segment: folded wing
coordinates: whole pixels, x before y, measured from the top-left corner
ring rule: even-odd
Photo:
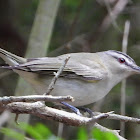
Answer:
[[[97,58],[93,58],[93,60],[89,59],[89,58],[91,54],[90,52],[88,56],[87,52],[86,55],[81,55],[81,53],[77,53],[79,54],[70,54],[70,58],[64,69],[62,74],[59,76],[63,76],[69,78],[78,78],[89,81],[99,81],[105,78],[106,78],[107,74],[108,74],[106,69],[105,69],[101,63],[102,62],[97,61]],[[18,69],[26,71],[38,73],[43,74],[53,74],[53,72],[58,70],[68,55],[61,55],[63,56],[55,57],[51,57],[37,58],[27,59],[27,61],[26,63],[17,65],[12,67],[14,69]]]

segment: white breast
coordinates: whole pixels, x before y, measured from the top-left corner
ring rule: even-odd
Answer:
[[[74,102],[70,102],[71,105],[78,106],[83,106],[88,104],[93,103],[99,100],[109,93],[109,92],[115,84],[116,85],[122,78],[123,77],[118,78],[117,82],[114,80],[105,79],[94,83],[95,82],[80,81],[79,80],[62,78],[60,76],[57,81],[55,85],[54,89],[51,93],[51,95],[58,96],[64,96],[71,95],[75,100]],[[16,70],[15,72],[16,72],[29,82],[38,94],[42,94],[46,92],[49,85],[50,84],[53,77],[44,76],[44,78],[39,78],[38,75],[33,73],[21,71]],[[115,78],[111,78],[109,79],[113,79]]]
[[[111,89],[108,88],[108,82],[104,82],[102,81],[95,83],[82,82],[78,80],[70,79],[71,80],[65,79],[66,80],[59,78],[57,82],[56,83],[54,90],[51,93],[51,95],[57,96],[61,96],[72,95],[70,96],[74,97],[75,101],[69,104],[76,106],[83,106],[97,101],[104,97]]]

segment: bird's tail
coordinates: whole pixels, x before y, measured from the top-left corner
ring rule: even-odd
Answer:
[[[27,61],[26,59],[13,54],[7,51],[0,48],[0,56],[5,62],[6,63],[11,66],[13,66],[24,63]]]

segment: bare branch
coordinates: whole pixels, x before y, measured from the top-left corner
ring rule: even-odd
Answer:
[[[110,114],[108,117],[108,119],[119,120],[120,121],[127,122],[131,122],[135,123],[140,124],[140,119],[126,116],[115,114]]]
[[[89,118],[81,116],[80,116],[74,113],[70,113],[62,110],[60,110],[46,106],[41,102],[29,103],[18,102],[14,102],[14,103],[7,104],[4,108],[5,109],[7,109],[13,113],[18,114],[31,114],[43,119],[52,120],[53,120],[64,123],[70,125],[74,126],[78,126],[92,124],[92,126],[94,126],[100,129],[101,130],[105,131],[109,131],[115,134],[119,139],[120,140],[125,140],[124,138],[120,136],[117,130],[111,130],[100,125],[95,122],[97,122],[102,119],[110,119],[122,121],[127,122],[131,122],[140,124],[140,119],[136,118],[129,117],[115,114],[113,114],[113,112],[104,113],[94,112],[96,116],[91,117],[93,118]]]
[[[140,124],[140,119],[136,118],[130,117],[114,114],[111,112],[106,113],[102,113],[96,112],[95,114],[97,115],[92,118],[83,117],[78,115],[74,113],[70,113],[62,110],[60,110],[53,108],[45,106],[43,103],[39,102],[31,103],[15,102],[6,105],[5,108],[9,109],[12,112],[18,114],[32,114],[41,118],[46,119],[58,121],[64,123],[71,125],[79,126],[80,125],[84,125],[93,122],[97,122],[98,120],[106,118],[109,119],[117,120],[127,122],[131,122]]]
[[[115,4],[111,10],[105,17],[102,22],[101,25],[98,26],[98,28],[92,30],[92,27],[90,32],[82,34],[76,37],[71,41],[70,41],[62,46],[58,48],[50,53],[49,52],[49,56],[57,56],[58,54],[60,55],[66,53],[79,52],[83,51],[84,52],[90,52],[93,45],[107,30],[110,26],[112,24],[115,22],[116,22],[117,17],[120,15],[125,8],[129,1],[130,0],[117,0]]]
[[[127,4],[128,4],[129,0],[118,0],[118,1],[114,7],[113,8],[111,12],[109,12],[109,13],[105,18],[100,28],[100,32],[105,32],[108,28],[112,22],[112,20],[115,21],[118,16],[124,9]],[[110,16],[111,14],[111,18]]]
[[[50,95],[46,96],[42,95],[34,95],[30,96],[26,96],[16,97],[10,96],[12,97],[6,97],[0,98],[0,104],[5,104],[6,106],[4,107],[9,108],[10,106],[10,110],[15,113],[20,114],[20,113],[34,114],[35,112],[35,115],[38,113],[33,111],[32,113],[30,111],[28,112],[28,109],[29,109],[37,108],[34,110],[39,110],[38,114],[40,114],[39,112],[41,112],[42,108],[40,108],[40,105],[43,106],[44,107],[44,111],[43,111],[45,114],[45,110],[47,112],[50,117],[49,113],[54,114],[56,117],[58,112],[60,118],[60,116],[63,116],[64,112],[65,112],[66,116],[70,116],[68,112],[63,111],[62,110],[62,115],[59,114],[61,114],[61,110],[53,109],[52,108],[51,112],[48,112],[48,108],[50,111],[50,108],[44,105],[40,102],[33,103],[25,103],[23,102],[38,101],[51,101],[55,102],[66,101],[71,101],[74,99],[70,96],[64,96],[64,97],[59,96],[54,97]],[[130,117],[114,114],[113,112],[109,112],[104,114],[105,113],[93,112],[99,117],[95,116],[94,118],[88,118],[91,119],[87,121],[91,122],[98,120],[103,117],[110,119],[122,121],[127,122],[131,122],[140,124],[140,119],[136,118]],[[16,110],[16,112],[14,111],[12,110]],[[29,108],[27,109],[26,107],[28,107]],[[79,119],[79,117],[77,114],[76,117],[77,115]],[[13,102],[15,103],[10,103]],[[74,113],[69,113],[72,114]],[[9,102],[10,104],[8,104]],[[8,105],[6,105],[7,103]],[[87,123],[89,122],[85,122]],[[22,110],[24,111],[21,111]],[[53,118],[53,115],[52,116]]]
[[[114,18],[112,14],[112,9],[110,3],[110,1],[108,0],[104,0],[104,2],[108,11],[108,13],[110,16],[110,20],[113,20],[111,21],[112,23],[112,24],[114,27],[115,28],[120,31],[121,31],[121,30],[117,24],[116,20],[114,20]]]
[[[107,119],[116,120],[122,121],[125,122],[130,122],[140,124],[140,119],[126,116],[116,114],[112,113],[113,114],[108,114],[108,115]],[[103,113],[97,112],[93,112],[97,115],[98,115]]]
[[[92,123],[94,123],[98,121],[99,120],[107,118],[111,112],[107,112],[109,113],[101,113],[96,116],[92,117],[92,119],[87,122],[87,124]]]
[[[69,96],[58,96],[44,95],[29,95],[27,96],[10,96],[0,97],[0,105],[3,105],[14,102],[28,102],[43,101],[54,102],[69,101],[74,101],[73,97]]]
[[[108,113],[103,113],[93,117],[94,118],[89,118],[80,116],[74,113],[70,113],[62,110],[60,110],[53,108],[45,106],[43,103],[39,102],[31,103],[15,102],[13,103],[9,103],[11,104],[6,105],[6,108],[12,112],[12,113],[21,114],[31,114],[39,117],[43,119],[46,119],[58,121],[64,123],[75,126],[84,125],[88,124],[92,122],[93,124],[99,120],[106,118],[109,116],[110,112]]]
[[[50,93],[54,88],[54,86],[58,78],[63,71],[63,70],[65,67],[67,63],[70,58],[70,56],[68,56],[64,61],[63,63],[57,72],[56,74],[55,72],[55,75],[50,84],[48,88],[46,93],[43,95],[49,95]]]

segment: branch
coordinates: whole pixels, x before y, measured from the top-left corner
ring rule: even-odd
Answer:
[[[140,119],[132,117],[125,116],[112,113],[113,114],[108,114],[108,115],[107,119],[116,120],[122,121],[125,122],[130,122],[140,124]],[[93,112],[97,115],[102,114],[99,112]]]
[[[70,113],[62,110],[60,110],[46,106],[42,103],[41,102],[29,103],[18,102],[14,102],[6,105],[5,108],[6,109],[10,110],[12,113],[21,114],[31,114],[39,117],[43,119],[52,120],[58,121],[69,125],[76,126],[84,125],[92,122],[93,123],[97,122],[98,120],[106,118],[110,113],[103,113],[93,117],[94,118],[89,118],[80,116],[74,113]]]
[[[123,11],[127,4],[128,4],[129,0],[118,0],[118,1],[114,7],[113,7],[112,11],[110,11],[103,21],[103,22],[100,28],[100,32],[105,32],[107,30],[111,23],[113,23],[121,12]]]
[[[92,29],[87,33],[82,34],[76,37],[71,41],[61,46],[55,50],[49,53],[49,56],[58,56],[58,54],[61,55],[65,53],[79,52],[83,51],[84,53],[85,51],[87,52],[91,51],[91,48],[97,40],[99,40],[102,35],[106,32],[112,23],[114,23],[117,18],[122,12],[125,8],[129,1],[130,0],[118,0],[111,10],[105,17],[102,22],[96,29],[96,31],[94,27],[92,31]]]
[[[120,136],[118,131],[116,130],[111,130],[100,125],[95,122],[97,122],[102,119],[109,119],[118,120],[126,122],[131,122],[140,124],[140,119],[136,118],[129,117],[115,114],[112,114],[112,112],[105,113],[101,113],[95,112],[96,116],[91,117],[93,118],[89,118],[81,116],[80,116],[74,113],[70,113],[62,110],[60,110],[53,108],[45,106],[43,103],[39,102],[31,103],[15,102],[13,103],[7,104],[5,107],[5,109],[7,109],[13,113],[20,114],[31,114],[43,119],[52,120],[58,121],[64,123],[68,125],[75,126],[87,125],[91,124],[95,127],[98,128],[103,131],[108,132],[108,131],[113,133],[117,136],[119,140],[125,140],[124,138]]]
[[[14,102],[30,102],[41,101],[54,102],[69,101],[74,101],[74,98],[70,96],[58,96],[44,95],[30,95],[26,96],[16,96],[18,97],[14,96],[10,96],[0,97],[0,105],[4,105]]]
[[[44,105],[44,104],[40,102],[40,104],[38,102],[32,103],[25,103],[23,102],[40,101],[47,101],[52,102],[69,101],[73,101],[73,98],[70,96],[54,96],[56,97],[49,95],[48,96],[42,95],[32,95],[28,96],[23,96],[17,97],[13,96],[7,97],[0,97],[0,105],[5,105],[5,108],[9,107],[11,111],[16,110],[17,112],[14,111],[14,113],[20,114],[21,113],[25,113],[30,114],[35,113],[35,116],[37,112],[34,112],[30,113],[30,110],[28,113],[28,109],[31,109],[34,107],[38,110],[41,110],[40,105],[45,106]],[[111,112],[107,113],[107,119],[119,120],[120,121],[127,122],[131,122],[140,124],[140,119],[131,117],[124,116],[122,115],[115,114]],[[61,114],[61,110],[53,109],[52,110],[52,111],[48,113],[48,109],[50,109],[50,107],[47,107],[47,105],[43,112],[45,113],[45,111],[47,112],[50,117],[49,113],[53,114],[57,114],[58,112],[59,116],[61,116],[63,117],[63,113],[62,116]],[[95,117],[93,118],[98,120],[100,115],[102,116],[103,113],[97,112],[95,112],[93,113],[99,117],[93,116]],[[64,112],[68,115],[65,116],[69,116],[69,114],[73,114],[74,113],[69,113],[65,111],[63,111],[62,112]],[[89,122],[90,122],[94,121],[90,118]],[[79,116],[75,114],[78,118],[79,118]],[[27,109],[26,107],[28,107],[29,108]],[[23,112],[20,111],[23,110]],[[105,117],[106,119],[106,116]]]
[[[60,110],[53,108],[49,107],[45,105],[41,102],[30,103],[18,102],[15,102],[7,104],[2,108],[7,109],[13,113],[18,114],[31,114],[40,118],[48,120],[52,120],[64,123],[68,125],[75,126],[87,125],[92,124],[92,126],[94,126],[100,129],[101,130],[105,131],[109,131],[115,134],[119,139],[120,140],[125,140],[124,138],[119,135],[118,131],[114,130],[111,130],[100,125],[95,122],[97,122],[102,119],[110,119],[122,121],[127,122],[131,122],[140,124],[140,119],[114,114],[112,112],[104,113],[94,112],[96,116],[91,117],[93,118],[89,118],[81,116],[80,116],[74,113],[70,113],[62,110]]]
[[[49,95],[50,93],[54,88],[54,86],[58,78],[63,71],[63,70],[65,67],[67,63],[70,58],[70,56],[68,56],[64,61],[63,63],[57,72],[58,73],[54,73],[55,75],[50,84],[48,88],[46,93],[43,95]]]
[[[29,103],[18,102],[14,102],[14,103],[7,104],[5,107],[5,109],[9,109],[12,113],[21,114],[31,114],[39,117],[43,119],[46,119],[58,121],[64,123],[71,125],[77,126],[81,125],[85,125],[91,123],[91,122],[94,123],[101,119],[105,119],[104,118],[116,120],[127,122],[131,122],[140,124],[140,119],[136,118],[119,115],[112,113],[113,112],[103,113],[95,112],[95,115],[97,115],[92,117],[94,118],[89,118],[80,116],[74,113],[70,113],[62,110],[60,110],[46,106],[42,103],[41,102]]]

